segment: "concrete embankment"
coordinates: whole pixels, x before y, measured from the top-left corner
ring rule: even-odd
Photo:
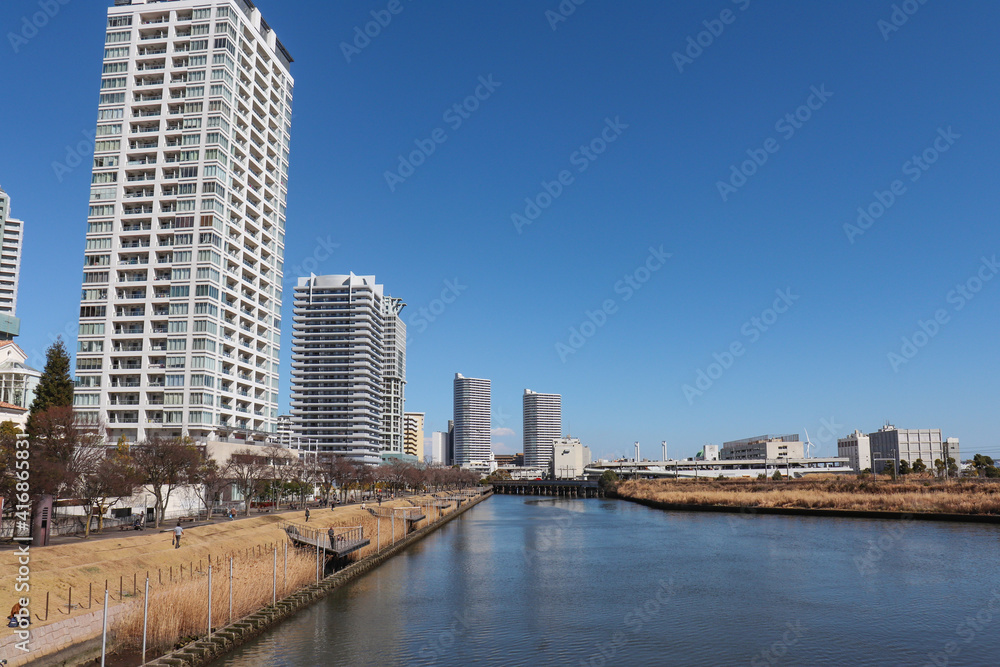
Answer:
[[[204,665],[250,640],[310,604],[320,599],[333,590],[370,571],[492,495],[491,492],[476,498],[421,529],[415,531],[392,546],[368,556],[312,585],[306,587],[281,600],[214,632],[211,638],[204,637],[147,664],[160,667],[184,665],[198,666]]]

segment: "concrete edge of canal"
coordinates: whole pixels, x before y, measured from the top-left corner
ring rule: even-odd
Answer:
[[[265,606],[256,612],[214,631],[211,637],[203,637],[159,658],[149,661],[147,665],[156,667],[177,666],[202,666],[234,650],[290,616],[342,586],[375,568],[493,495],[491,490],[432,523],[412,533],[403,540],[379,553],[367,557],[323,579],[318,583],[302,588],[272,605]],[[93,659],[93,647],[81,645],[75,659],[70,659],[60,664],[80,664],[79,659],[85,659],[89,665]]]

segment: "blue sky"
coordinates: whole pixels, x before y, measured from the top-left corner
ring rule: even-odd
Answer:
[[[368,42],[345,56],[341,47],[390,3],[258,0],[257,5],[294,57],[295,90],[285,263],[287,296],[296,272],[375,274],[392,295],[404,298],[410,331],[406,409],[427,412],[428,430],[444,429],[451,414],[453,373],[492,379],[496,451],[520,451],[522,389],[563,394],[564,426],[602,456],[629,453],[635,440],[652,456],[666,439],[672,456],[692,455],[704,444],[771,432],[809,432],[820,454],[835,455],[837,436],[891,422],[902,428],[938,428],[961,439],[963,453],[998,452],[1000,280],[991,280],[1000,251],[996,55],[1000,7],[991,2],[923,3],[861,2],[584,2],[558,21],[559,2],[401,2],[402,10]],[[29,39],[24,20],[39,11],[39,1],[6,0],[0,7],[5,100],[2,110],[0,182],[27,227],[19,306],[22,347],[38,356],[58,332],[74,345],[92,145],[107,2],[70,0]],[[287,409],[290,300],[285,298],[282,409]],[[399,165],[420,143],[428,153],[410,173]],[[58,174],[52,163],[72,163],[79,143],[83,165]],[[881,215],[855,230],[859,207]],[[448,109],[466,102],[465,118]]]

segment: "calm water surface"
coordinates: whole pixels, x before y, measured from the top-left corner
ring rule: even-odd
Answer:
[[[1000,529],[990,526],[792,517],[664,512],[621,501],[493,496],[417,545],[287,621],[217,664],[238,667],[321,665],[893,665],[1000,665],[1000,568],[997,563]]]

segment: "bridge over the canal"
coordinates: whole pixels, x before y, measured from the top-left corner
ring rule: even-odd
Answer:
[[[604,491],[596,480],[513,480],[491,482],[494,493],[500,494],[560,496],[574,498],[593,498],[604,497]]]

